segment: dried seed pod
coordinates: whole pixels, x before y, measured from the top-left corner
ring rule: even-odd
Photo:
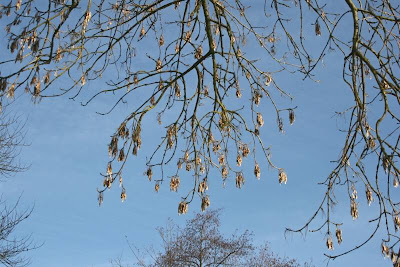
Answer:
[[[200,174],[204,174],[205,170],[205,166],[203,165],[201,165],[200,168],[199,172],[200,170]]]
[[[161,35],[159,39],[159,42],[158,43],[160,47],[164,45],[165,41],[163,35]]]
[[[187,162],[189,159],[189,154],[186,150],[184,157],[184,161]]]
[[[80,77],[80,82],[81,86],[84,86],[86,83],[86,79],[85,74],[82,74],[81,79]]]
[[[183,201],[179,203],[178,208],[178,215],[185,214],[188,212],[188,203],[184,201]]]
[[[187,31],[184,35],[184,41],[189,42],[190,42],[192,33],[190,32],[192,31]]]
[[[351,187],[352,191],[351,198],[352,199],[354,200],[358,198],[358,194],[356,189],[353,183]]]
[[[257,106],[260,104],[260,99],[261,101],[262,95],[257,91],[255,91],[253,97],[254,104]]]
[[[262,116],[261,113],[257,113],[257,122],[258,126],[262,127],[264,125],[264,121]]]
[[[255,164],[254,170],[254,174],[259,181],[260,178],[260,168],[257,162]]]
[[[125,158],[124,149],[123,147],[120,151],[118,158],[118,160],[119,162],[124,161]]]
[[[44,79],[44,83],[47,84],[50,82],[50,77],[51,71],[47,71],[47,72]]]
[[[175,176],[171,178],[170,183],[170,191],[177,192],[178,189],[180,184],[180,180],[179,176]]]
[[[333,250],[334,249],[333,244],[332,237],[329,235],[326,242],[326,245],[329,250]]]
[[[240,167],[242,163],[242,158],[240,154],[238,154],[236,160],[237,166]]]
[[[120,173],[119,178],[119,187],[122,187],[123,183],[122,175]]]
[[[215,142],[213,144],[213,152],[215,153],[221,149],[220,144]]]
[[[279,132],[284,133],[284,130],[282,118],[278,117],[277,121],[278,125]]]
[[[202,57],[203,53],[203,49],[201,45],[195,50],[194,58],[195,56],[195,59],[200,59]]]
[[[265,79],[264,83],[266,86],[270,86],[270,85],[272,81],[272,77],[268,74],[266,76],[265,74]]]
[[[177,165],[178,169],[181,169],[182,167],[182,162],[179,158]]]
[[[34,88],[34,97],[38,97],[40,94],[41,88],[41,84],[39,80],[35,85]]]
[[[62,50],[61,46],[58,46],[56,53],[55,60],[57,62],[59,62],[62,58]],[[37,42],[39,42],[38,40]]]
[[[338,228],[336,230],[336,236],[338,244],[340,245],[342,241],[342,230]]]
[[[199,183],[198,190],[199,193],[203,193],[207,190],[208,190],[207,180],[205,177],[202,181],[202,182]]]
[[[315,34],[318,36],[322,35],[321,34],[320,26],[318,20],[317,20],[315,24]]]
[[[369,207],[371,203],[372,203],[373,199],[372,191],[371,191],[369,186],[367,185],[366,184],[366,189],[365,194],[366,192],[366,197]]]
[[[158,194],[160,187],[159,183],[156,183],[155,186],[155,192],[157,192]]]
[[[369,136],[367,143],[367,147],[372,150],[374,149],[376,145],[375,142],[374,138],[371,136]]]
[[[396,189],[399,185],[399,177],[396,175],[394,175],[393,180],[393,185]]]
[[[122,188],[121,196],[121,200],[123,203],[126,199],[126,192],[125,188]]]
[[[208,196],[206,196],[202,198],[201,207],[201,209],[204,213],[205,209],[207,209],[210,205],[210,201]]]
[[[196,157],[196,165],[200,165],[202,161],[200,157],[198,157],[200,156]]]
[[[240,173],[237,173],[236,176],[236,187],[240,189],[245,182],[245,180],[243,175],[240,171]]]
[[[213,40],[212,39],[211,50],[215,51],[217,47],[216,42],[217,41]]]
[[[229,172],[227,167],[225,166],[223,166],[222,169],[221,173],[222,171],[222,178],[225,179],[227,178]]]
[[[203,91],[203,95],[206,97],[208,97],[209,93],[209,87],[207,86],[205,86]]]
[[[246,145],[244,145],[242,149],[242,155],[243,157],[247,157],[249,155],[250,151],[249,147]]]
[[[111,187],[112,181],[111,177],[107,176],[104,181],[103,184],[103,186],[108,188],[109,190]]]
[[[400,263],[398,260],[398,256],[392,249],[391,252],[390,256],[391,260],[394,265],[394,267],[399,267]]]
[[[179,83],[175,83],[174,89],[175,95],[178,99],[179,98],[181,97],[181,93],[180,88],[178,84]]]
[[[153,180],[152,179],[153,173],[151,167],[149,167],[146,172],[146,176],[147,176],[149,181]]]
[[[237,51],[237,57],[242,57],[242,53],[240,48],[238,48]]]
[[[236,96],[237,98],[241,98],[242,96],[242,94],[240,88],[237,88],[236,91]]]
[[[112,174],[112,167],[111,162],[109,162],[107,168],[107,175],[111,176]]]
[[[280,184],[284,183],[285,185],[287,182],[287,175],[283,169],[279,169],[279,175],[278,173],[279,182]]]
[[[291,108],[289,111],[289,119],[290,125],[294,125],[293,124],[295,120],[295,114],[293,110]]]
[[[224,154],[221,154],[218,159],[219,164],[222,165],[223,165],[225,161],[225,157]]]
[[[398,215],[397,214],[394,218],[394,223],[395,231],[397,232],[400,227],[400,219]]]
[[[351,217],[352,215],[353,220],[357,219],[359,215],[358,212],[358,205],[353,198],[352,200],[351,198]]]
[[[146,35],[146,31],[144,27],[142,27],[140,33],[139,37],[142,38]]]
[[[381,249],[382,253],[385,258],[390,256],[389,247],[385,245],[387,244],[383,243],[381,245]]]
[[[22,0],[17,0],[16,5],[16,11],[17,11],[21,8]]]
[[[126,123],[124,122],[122,123],[121,124],[118,129],[118,136],[122,138],[123,139],[128,136],[127,132]]]
[[[98,199],[99,206],[101,206],[101,204],[102,204],[104,199],[103,198],[103,192],[99,192]]]
[[[157,72],[160,72],[162,69],[162,63],[161,59],[158,59],[156,63],[156,68]]]
[[[1,91],[2,91],[4,92],[7,87],[7,79],[4,79],[4,78],[0,80],[1,81],[0,83],[0,87]],[[34,77],[36,77],[35,75]],[[36,84],[36,81],[35,82]],[[31,84],[32,86],[32,83]]]
[[[191,165],[190,163],[186,163],[186,171],[190,171],[192,166]]]
[[[7,97],[13,99],[15,94],[15,85],[16,87],[15,83],[14,83],[10,85],[7,92]]]

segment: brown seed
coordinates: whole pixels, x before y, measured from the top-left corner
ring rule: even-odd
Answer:
[[[326,242],[327,247],[329,250],[333,250],[334,249],[333,246],[333,242],[331,236],[329,235]]]
[[[319,36],[321,35],[320,26],[318,20],[317,20],[315,24],[315,33],[318,37]]]
[[[151,167],[149,167],[146,172],[146,174],[148,178],[149,181],[153,180],[152,179],[152,175],[153,175]]]
[[[202,182],[199,183],[198,190],[199,193],[203,193],[207,190],[208,190],[207,180],[205,177]]]
[[[254,169],[254,174],[259,181],[260,178],[260,168],[257,162],[256,163]]]
[[[111,162],[109,162],[107,168],[107,175],[111,176],[112,174],[112,167]]]
[[[206,196],[202,198],[201,209],[203,212],[210,206],[210,201],[208,196]]]
[[[287,182],[287,176],[283,169],[279,169],[279,175],[278,173],[279,182],[280,184],[284,183],[285,185]]]
[[[123,188],[121,194],[121,200],[123,203],[126,199],[126,193],[125,188]]]
[[[236,96],[237,98],[241,98],[242,96],[241,90],[238,88],[236,90]]]
[[[381,246],[381,250],[384,257],[389,257],[390,254],[389,249],[384,242],[383,244],[382,242]]]
[[[170,183],[170,191],[177,192],[178,189],[180,184],[180,180],[179,176],[175,176],[171,178]]]
[[[358,205],[353,198],[351,201],[351,215],[353,219],[353,220],[357,219],[359,215],[358,212]]]
[[[219,164],[222,165],[224,164],[225,160],[225,156],[222,154],[221,154],[218,159]]]
[[[236,176],[236,187],[240,189],[245,182],[245,180],[242,173],[240,172],[241,173],[237,173]]]
[[[222,171],[222,178],[225,179],[227,178],[229,172],[226,166],[223,166],[222,169],[221,173]]]
[[[342,241],[342,230],[338,228],[336,230],[336,236],[338,244],[340,245]]]
[[[257,122],[258,126],[262,127],[264,125],[264,121],[262,116],[261,113],[257,113]]]
[[[238,167],[240,167],[242,163],[242,158],[240,154],[238,154],[237,157],[236,162]]]
[[[183,201],[179,203],[178,208],[178,215],[185,214],[188,212],[188,203],[184,201]]]
[[[289,111],[289,119],[290,125],[294,125],[293,124],[295,120],[295,115],[293,110],[291,108]]]
[[[142,26],[139,37],[141,38],[145,36],[146,32],[145,28],[143,27]]]
[[[162,69],[162,63],[161,59],[158,59],[156,63],[156,69],[159,73]]]
[[[161,35],[159,39],[159,45],[160,47],[164,45],[165,41],[163,35]]]
[[[366,189],[366,196],[369,207],[370,205],[373,200],[372,192],[367,184]]]

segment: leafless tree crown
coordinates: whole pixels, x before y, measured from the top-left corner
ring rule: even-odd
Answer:
[[[139,250],[135,249],[130,245],[132,251],[136,257],[138,266],[171,267],[203,267],[208,266],[212,267],[221,266],[246,266],[263,267],[267,266],[272,267],[298,267],[302,266],[296,260],[287,258],[282,258],[272,253],[267,244],[257,248],[253,245],[251,232],[246,231],[240,235],[235,234],[228,238],[220,233],[220,210],[209,210],[203,213],[197,213],[194,218],[187,221],[185,227],[180,227],[171,221],[164,227],[157,228],[162,241],[161,251],[147,250],[148,253],[142,258]],[[115,264],[122,267],[121,261],[115,260]],[[151,258],[151,263],[147,264],[145,258]],[[304,267],[311,266],[306,263]]]

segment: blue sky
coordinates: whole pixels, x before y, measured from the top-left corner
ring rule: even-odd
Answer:
[[[120,190],[115,187],[105,194],[105,202],[98,208],[96,188],[102,185],[99,172],[103,172],[107,161],[107,146],[112,129],[118,125],[119,113],[124,111],[124,106],[109,116],[99,116],[94,113],[99,106],[82,108],[79,103],[60,98],[47,100],[37,105],[18,100],[12,109],[27,116],[27,142],[32,144],[22,150],[22,161],[32,165],[27,172],[19,174],[8,182],[0,184],[0,189],[8,201],[12,202],[22,193],[22,207],[35,206],[33,214],[19,229],[20,234],[32,233],[36,243],[44,242],[43,247],[30,253],[34,266],[107,266],[109,260],[121,255],[128,261],[132,256],[126,244],[125,236],[138,247],[161,244],[155,228],[166,223],[168,217],[181,224],[195,212],[200,210],[199,203],[190,206],[189,215],[177,216],[177,204],[180,200],[180,193],[170,193],[167,186],[163,186],[158,194],[154,192],[153,186],[143,174],[144,161],[140,158],[131,159],[124,176],[128,194],[127,201],[123,204],[119,199]],[[272,147],[273,160],[284,166],[288,176],[288,185],[279,185],[276,172],[263,167],[260,182],[249,174],[242,190],[237,190],[231,177],[224,189],[219,176],[210,181],[211,208],[225,208],[222,217],[222,230],[228,235],[236,229],[253,231],[255,243],[269,242],[274,252],[304,261],[313,260],[317,267],[326,263],[323,253],[328,252],[325,246],[324,233],[308,234],[304,240],[300,235],[283,236],[285,227],[301,226],[312,213],[323,195],[323,188],[316,183],[324,179],[333,165],[328,162],[336,157],[342,138],[338,133],[336,119],[332,117],[335,111],[342,106],[343,99],[348,93],[338,77],[329,77],[318,84],[306,82],[292,85],[296,103],[296,121],[293,126],[287,126],[285,134],[279,134],[276,128],[270,128],[268,140]],[[336,216],[346,222],[343,232],[344,243],[339,247],[335,244],[335,253],[362,241],[369,228],[364,218],[371,218],[373,206],[367,209],[365,203],[360,206],[360,219],[352,222],[346,198],[342,198],[343,209],[337,208]],[[332,262],[330,266],[378,266],[386,263],[379,254],[380,240],[376,239],[362,249]],[[360,203],[365,202],[360,191]]]
[[[107,148],[111,135],[129,111],[129,105],[121,104],[111,115],[101,116],[94,113],[103,109],[108,99],[101,99],[86,107],[82,107],[79,102],[65,98],[44,99],[40,104],[33,104],[25,97],[20,97],[10,109],[26,118],[27,141],[30,145],[22,150],[21,161],[31,165],[28,171],[17,175],[5,183],[0,183],[0,191],[11,204],[22,194],[21,208],[35,206],[32,216],[19,227],[18,234],[32,234],[35,242],[45,244],[40,248],[28,253],[32,260],[32,266],[50,267],[55,266],[109,266],[109,260],[121,256],[127,262],[133,259],[126,242],[126,238],[137,247],[158,246],[161,240],[154,228],[165,225],[169,217],[180,224],[200,210],[200,204],[197,198],[189,209],[189,214],[178,216],[177,207],[180,198],[186,191],[183,177],[183,188],[177,193],[170,192],[167,185],[162,186],[159,193],[154,192],[154,184],[149,182],[143,174],[145,161],[144,157],[130,158],[124,173],[124,182],[127,189],[127,201],[122,204],[119,197],[120,189],[115,186],[109,191],[105,192],[103,205],[98,208],[96,188],[101,186],[102,178],[99,173],[104,172],[108,161]],[[328,54],[321,69],[316,72],[319,83],[303,81],[297,76],[283,76],[283,85],[294,97],[293,105],[297,106],[295,124],[289,127],[287,117],[284,135],[278,132],[274,116],[268,116],[269,108],[261,106],[266,124],[263,129],[263,138],[271,148],[273,161],[284,168],[288,176],[288,185],[279,185],[277,171],[268,169],[266,162],[261,162],[261,178],[259,182],[252,175],[252,164],[248,164],[246,182],[241,190],[236,188],[233,177],[229,178],[224,189],[219,174],[210,179],[211,208],[223,208],[222,229],[228,235],[236,230],[243,231],[247,229],[254,233],[254,240],[257,245],[268,240],[272,250],[280,255],[295,258],[302,262],[311,260],[317,266],[324,266],[327,262],[322,253],[329,253],[325,245],[325,232],[309,234],[305,237],[294,234],[284,235],[285,228],[301,227],[314,212],[323,196],[325,187],[316,184],[326,178],[334,166],[330,161],[336,159],[345,137],[337,131],[344,121],[334,116],[335,111],[342,111],[351,101],[349,90],[341,79],[342,60],[333,54]],[[343,242],[340,247],[335,243],[334,253],[340,253],[363,241],[372,230],[367,221],[373,217],[376,206],[367,207],[364,197],[363,188],[359,188],[360,218],[355,221],[351,219],[348,200],[345,195],[338,193],[339,204],[334,215],[343,223]],[[379,234],[372,241],[361,249],[331,262],[329,266],[389,266],[390,262],[381,256]],[[148,127],[147,138],[152,139],[152,131],[157,132],[155,115],[147,121]],[[144,142],[142,154],[150,153]],[[86,87],[97,86],[97,82],[89,82]]]

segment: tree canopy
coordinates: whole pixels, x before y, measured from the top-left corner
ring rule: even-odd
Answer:
[[[364,190],[367,203],[379,207],[376,217],[370,221],[376,229],[365,241],[343,254],[328,256],[334,258],[361,247],[374,237],[380,227],[386,231],[382,239],[382,253],[396,262],[399,248],[399,200],[394,188],[398,187],[400,172],[398,162],[400,154],[399,115],[399,74],[400,26],[399,3],[387,0],[346,0],[342,1],[302,0],[229,1],[225,0],[124,0],[111,3],[101,0],[51,0],[47,1],[17,0],[1,7],[2,23],[5,27],[8,44],[7,58],[0,62],[1,69],[0,82],[1,96],[4,103],[25,91],[36,103],[42,99],[64,95],[88,105],[99,99],[107,99],[107,106],[100,114],[107,115],[122,103],[129,103],[130,112],[121,116],[120,127],[109,130],[111,135],[108,152],[111,159],[105,169],[98,199],[101,204],[106,189],[119,182],[121,186],[121,200],[125,200],[129,189],[125,188],[122,177],[124,168],[131,156],[146,156],[145,174],[157,190],[166,183],[173,192],[178,189],[183,175],[192,177],[192,189],[184,194],[178,206],[178,213],[185,214],[194,197],[200,197],[202,211],[210,205],[210,197],[207,193],[209,177],[218,172],[224,182],[229,175],[235,177],[237,187],[241,188],[245,181],[242,164],[251,164],[255,178],[260,178],[260,164],[268,164],[275,172],[280,184],[289,181],[283,163],[271,162],[271,149],[263,137],[264,120],[276,121],[276,130],[283,132],[286,126],[295,122],[295,102],[288,89],[281,86],[287,75],[298,75],[305,79],[318,80],[315,74],[323,65],[327,53],[333,53],[342,59],[343,79],[352,95],[349,107],[337,113],[346,119],[347,127],[339,130],[345,133],[339,156],[333,156],[336,165],[322,182],[325,187],[325,193],[320,205],[303,227],[289,231],[302,232],[323,230],[327,233],[326,245],[333,250],[333,236],[341,243],[341,219],[336,219],[332,211],[338,200],[334,195],[338,190],[347,192],[351,218],[358,219],[358,190]],[[155,142],[143,137],[148,117],[157,118],[162,133],[161,140],[150,155],[141,155],[141,146],[153,146]],[[165,173],[164,168],[168,164],[177,164],[175,173]],[[321,213],[327,214],[322,223],[314,218]],[[365,165],[366,160],[371,160],[375,166]],[[272,111],[265,115],[266,107]]]
[[[241,234],[236,233],[229,237],[224,236],[220,231],[221,225],[220,218],[221,210],[209,210],[203,213],[196,213],[193,218],[186,221],[186,225],[182,228],[170,220],[165,227],[159,227],[158,231],[162,241],[161,250],[157,252],[153,250],[147,250],[150,255],[141,255],[140,250],[130,247],[136,258],[138,266],[171,267],[200,267],[211,266],[209,267],[224,266],[285,267],[312,267],[308,262],[302,265],[295,260],[286,257],[282,258],[272,252],[266,243],[262,246],[256,247],[252,241],[252,234],[247,230]],[[123,267],[122,261],[118,259],[113,261],[115,266]],[[146,258],[150,258],[151,262],[146,261]]]

